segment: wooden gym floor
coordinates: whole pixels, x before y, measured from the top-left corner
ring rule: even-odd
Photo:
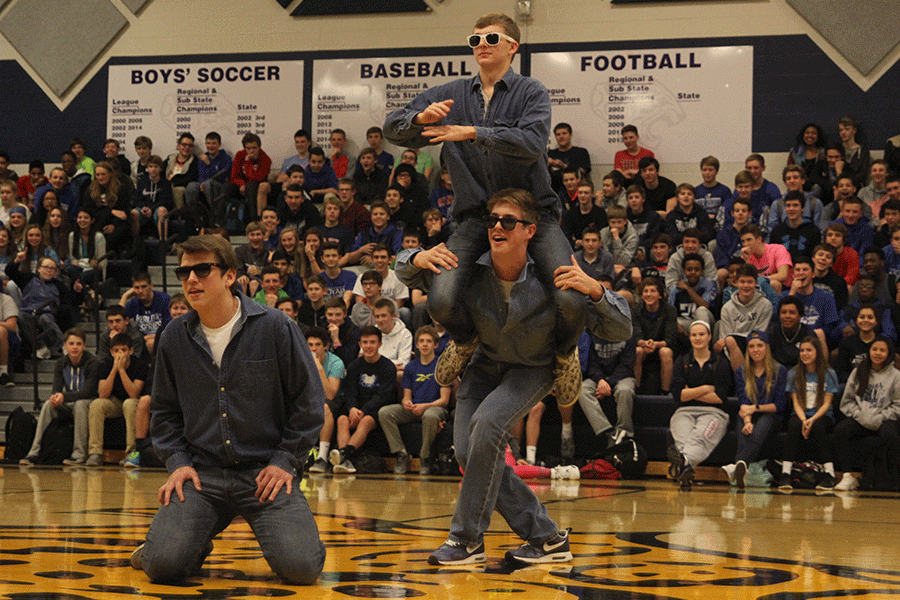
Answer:
[[[504,551],[519,544],[498,515],[486,537],[488,564],[470,567],[440,568],[427,565],[427,554],[445,540],[458,489],[458,480],[437,477],[401,476],[314,476],[300,484],[316,516],[329,556],[316,587],[287,586],[272,576],[247,525],[237,520],[220,536],[200,576],[178,586],[152,585],[143,573],[130,568],[128,557],[142,539],[156,507],[156,490],[165,479],[165,472],[146,470],[128,473],[118,468],[0,468],[0,599],[122,599],[138,596],[157,599],[305,598],[434,598],[460,600],[490,599],[620,599],[683,598],[800,599],[846,597],[885,598],[900,595],[900,495],[890,494],[795,492],[789,495],[758,488],[741,493],[719,484],[699,485],[684,493],[663,479],[632,482],[534,480],[532,486],[561,526],[572,528],[572,564],[516,568],[501,561]]]

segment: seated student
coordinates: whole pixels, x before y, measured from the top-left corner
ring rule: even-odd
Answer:
[[[394,156],[383,149],[383,132],[381,127],[373,126],[367,129],[366,135],[366,139],[369,146],[374,152],[377,166],[386,172],[390,172],[390,170],[393,166],[395,161]],[[358,170],[361,164],[357,164]]]
[[[857,183],[855,177],[845,172],[836,178],[833,189],[834,201],[826,205],[825,210],[826,215],[825,218],[826,222],[832,222],[841,217],[844,203],[850,198],[855,197],[858,189]],[[871,221],[873,216],[870,208],[867,204],[861,203],[862,215]]]
[[[446,243],[449,239],[450,232],[445,219],[439,209],[433,208],[423,211],[423,221],[426,238],[424,244],[424,249],[430,249],[442,243]]]
[[[309,327],[325,327],[327,323],[325,312],[325,303],[327,290],[327,286],[324,279],[318,275],[311,275],[306,281],[306,286],[307,300],[300,305],[297,317],[298,322]]]
[[[887,190],[886,181],[888,174],[887,163],[881,159],[876,159],[871,162],[869,168],[869,184],[859,190],[858,197],[870,208],[873,223],[880,224],[879,216],[881,208],[887,196]]]
[[[343,404],[337,419],[337,436],[338,448],[330,449],[329,458],[334,473],[356,473],[352,460],[355,454],[366,440],[368,435],[377,425],[376,420],[378,412],[382,406],[394,402],[397,396],[397,373],[393,362],[379,353],[382,336],[381,331],[373,326],[368,325],[360,329],[360,341],[361,355],[347,366],[347,372],[341,384],[340,391]]]
[[[877,284],[869,274],[864,274],[860,277],[854,290],[854,294],[848,306],[841,312],[838,330],[845,336],[852,335],[857,313],[862,304],[873,304],[878,314],[878,320],[881,327],[881,334],[895,342],[899,339],[894,321],[895,314],[890,308],[895,305],[892,298],[889,302],[884,302],[876,296]]]
[[[857,196],[852,196],[843,201],[843,205],[841,211],[841,217],[834,221],[837,224],[841,224],[845,226],[847,230],[847,238],[845,243],[852,248],[862,257],[864,251],[874,244],[874,233],[869,219],[862,214],[862,202]]]
[[[620,206],[624,208],[628,206],[625,188],[625,179],[619,171],[614,170],[603,176],[601,192],[597,195],[596,202],[597,206],[603,209],[604,211],[613,206]],[[581,181],[590,181],[588,178]]]
[[[705,210],[694,202],[694,187],[686,183],[682,183],[677,187],[676,204],[668,213],[664,222],[664,230],[673,240],[676,245],[680,244],[684,232],[688,229],[698,229],[701,235],[700,241],[704,244],[708,243],[715,238],[714,222],[710,219]]]
[[[395,455],[397,459],[394,470],[395,475],[407,472],[410,456],[399,433],[399,425],[418,421],[422,422],[422,442],[419,452],[420,466],[419,471],[420,475],[428,475],[431,470],[431,447],[441,428],[442,423],[447,421],[451,387],[441,386],[434,381],[434,373],[437,357],[434,352],[439,339],[437,331],[433,327],[423,326],[416,331],[416,346],[419,351],[419,356],[412,359],[405,367],[402,377],[402,398],[400,403],[389,403],[379,409],[378,419],[387,439],[391,453]]]
[[[727,360],[719,354],[710,350],[711,332],[709,325],[703,321],[696,321],[688,328],[692,352],[679,356],[675,364],[672,385],[673,398],[679,404],[670,420],[670,430],[674,443],[669,449],[670,468],[669,473],[685,491],[690,489],[694,478],[695,468],[707,458],[725,435],[729,420],[728,414],[720,408],[728,396],[733,378]]]
[[[866,249],[863,254],[863,273],[871,277],[875,283],[876,289],[875,295],[877,299],[883,303],[888,304],[892,302],[897,288],[895,278],[888,277],[885,266],[885,257],[882,248],[872,246]],[[851,293],[850,300],[853,301],[857,296],[855,288]]]
[[[70,183],[65,170],[60,167],[56,167],[50,170],[48,182],[36,189],[33,198],[33,208],[42,205],[43,195],[48,191],[53,190],[56,194],[59,205],[67,209],[70,218],[75,218],[80,203],[81,189],[76,190]],[[2,219],[3,214],[0,214],[0,222]]]
[[[132,278],[132,287],[124,293],[119,302],[119,306],[124,306],[129,319],[134,322],[144,336],[148,352],[152,354],[155,335],[158,328],[167,324],[172,319],[169,312],[170,296],[164,292],[154,291],[150,275],[143,271]]]
[[[323,240],[320,232],[317,227],[312,227],[303,234],[303,244],[301,248],[300,257],[301,262],[299,272],[303,278],[307,278],[312,275],[318,275],[324,270],[319,252]]]
[[[382,288],[383,278],[379,272],[375,270],[370,270],[365,272],[358,278],[357,282],[360,286],[363,293],[363,299],[357,299],[352,308],[350,315],[351,322],[359,328],[361,328],[366,325],[374,325],[374,304],[383,297],[381,292]]]
[[[65,353],[55,364],[52,393],[41,409],[32,445],[26,456],[18,462],[23,465],[32,465],[38,462],[42,437],[51,420],[67,412],[73,417],[75,425],[74,443],[71,456],[64,460],[64,464],[75,465],[85,463],[88,438],[88,416],[90,403],[97,395],[97,376],[98,360],[85,349],[86,336],[83,330],[74,328],[67,331],[65,335]]]
[[[637,248],[638,237],[634,228],[626,218],[626,210],[621,207],[616,206],[610,208],[607,214],[608,226],[601,229],[600,236],[602,245],[610,251],[614,258],[616,276],[632,264]]]
[[[301,330],[305,333],[308,327],[299,323],[297,318],[299,313],[299,305],[298,301],[290,297],[283,297],[285,298],[280,298],[276,301],[275,308],[283,313],[300,326]]]
[[[270,260],[270,266],[277,268],[281,275],[281,282],[280,286],[289,297],[295,298],[301,298],[304,293],[303,283],[299,275],[292,271],[292,256],[287,253],[283,248],[280,248],[272,253]],[[286,231],[293,231],[291,228]]]
[[[712,221],[716,222],[720,206],[727,200],[732,198],[732,191],[725,185],[716,180],[720,165],[719,160],[712,155],[702,158],[700,163],[701,175],[703,180],[701,184],[695,187],[695,202],[705,210]]]
[[[770,437],[781,430],[787,410],[786,389],[787,369],[775,361],[771,353],[767,334],[757,330],[748,336],[745,364],[734,373],[736,394],[741,404],[738,415],[740,419],[736,424],[738,446],[734,463],[722,467],[731,483],[741,489],[745,487],[748,464],[759,460],[760,452]]]
[[[369,229],[358,234],[350,251],[344,255],[341,266],[361,264],[367,266],[373,266],[371,255],[376,245],[383,244],[387,247],[392,258],[402,247],[402,231],[389,221],[389,207],[385,202],[380,200],[372,203],[371,210],[372,225]]]
[[[757,287],[757,275],[754,265],[745,264],[736,268],[737,291],[722,308],[718,334],[719,338],[714,345],[714,350],[719,353],[726,349],[734,372],[743,364],[743,355],[746,349],[746,338],[752,331],[765,330],[771,320],[773,305]]]
[[[346,133],[343,129],[337,128],[331,131],[329,138],[329,142],[331,149],[328,159],[338,178],[348,177],[352,175],[353,167],[350,163],[349,156],[343,151],[346,144]]]
[[[667,290],[674,288],[676,282],[684,278],[682,267],[683,258],[688,254],[699,254],[704,260],[704,277],[711,281],[715,281],[717,272],[713,256],[701,243],[702,234],[698,229],[690,228],[682,233],[682,240],[681,244],[670,257],[665,273],[665,285]]]
[[[454,194],[451,177],[448,166],[444,165],[441,168],[440,179],[437,185],[432,191],[430,197],[430,208],[439,211],[442,218],[441,225],[446,225],[450,220],[450,211],[454,198]]]
[[[84,141],[76,137],[71,140],[69,150],[71,152],[75,155],[76,161],[75,169],[81,170],[93,176],[94,172],[95,161],[86,155],[86,145]],[[11,179],[15,179],[15,177],[11,177]]]
[[[22,271],[21,264],[25,259],[25,252],[19,252],[15,259],[7,264],[5,271],[8,278],[13,281],[21,291],[20,313],[33,315],[33,318],[20,317],[28,339],[34,339],[41,333],[35,353],[38,359],[45,360],[60,352],[63,336],[56,319],[57,312],[65,309],[65,305],[71,305],[71,294],[66,286],[57,278],[58,268],[57,264],[52,258],[43,257],[38,260],[37,274]],[[57,306],[47,304],[51,299]],[[40,310],[40,314],[35,314],[35,310]]]
[[[409,207],[410,219],[406,224],[416,223],[420,221],[422,212],[429,207],[428,182],[422,174],[418,173],[413,165],[407,164],[401,164],[394,168],[392,178],[393,184],[400,186],[401,195],[405,205]],[[408,157],[415,151],[406,150]]]
[[[268,202],[268,197],[271,187],[267,180],[271,169],[271,159],[261,148],[261,138],[254,133],[246,133],[241,140],[243,149],[237,152],[232,162],[230,178],[230,183],[226,187],[225,196],[230,197],[242,197],[247,201],[248,211],[252,212],[253,217],[260,215]],[[222,209],[217,209],[215,214],[220,214]]]
[[[788,218],[785,208],[787,195],[795,192],[800,194],[802,198],[802,208],[801,221],[809,223],[820,229],[824,229],[828,222],[821,201],[811,192],[804,191],[806,184],[806,174],[802,167],[797,165],[787,165],[783,171],[783,179],[787,192],[784,197],[773,203],[770,207],[767,223],[767,229],[771,232]]]
[[[291,185],[295,185],[300,186],[302,193],[302,197],[305,202],[312,204],[312,198],[305,188],[305,172],[304,168],[297,165],[291,165],[287,171],[287,180],[282,183],[277,194],[275,205],[276,209],[280,215],[284,211],[286,204],[285,200],[286,192],[286,188]]]
[[[575,252],[574,257],[583,271],[597,280],[602,274],[611,278],[615,277],[614,258],[600,243],[600,232],[594,226],[588,226],[581,232],[581,249]]]
[[[368,229],[371,225],[371,218],[368,208],[356,200],[356,188],[353,179],[345,178],[339,181],[338,190],[338,196],[342,204],[342,209],[340,217],[340,223],[350,229],[354,232],[354,236]]]
[[[574,166],[568,166],[563,169],[562,179],[563,187],[558,193],[560,204],[564,213],[570,210],[577,205],[577,190],[578,184],[581,178],[579,168]]]
[[[852,372],[868,354],[869,349],[873,342],[879,334],[880,328],[880,311],[872,304],[867,303],[861,305],[855,312],[855,326],[850,328],[850,334],[842,337],[839,345],[837,357],[834,365],[839,381],[847,381]]]
[[[377,152],[372,148],[365,148],[360,151],[357,161],[357,166],[353,174],[352,183],[358,202],[362,205],[369,205],[378,198],[382,198],[389,184],[389,173],[378,165],[377,158]]]
[[[834,261],[835,251],[833,247],[827,244],[819,244],[814,248],[812,258],[814,270],[813,283],[817,288],[832,294],[835,300],[835,305],[839,311],[844,309],[849,301],[849,296],[846,281],[834,272],[831,267]]]
[[[317,146],[309,149],[309,158],[307,166],[305,168],[305,178],[304,189],[311,197],[314,203],[320,204],[325,194],[328,193],[338,194],[338,179],[331,165],[327,164],[323,149]]]
[[[793,260],[803,256],[810,256],[813,248],[818,245],[821,239],[820,228],[802,217],[802,212],[805,201],[803,191],[789,191],[783,200],[785,219],[776,225],[771,231],[769,241],[774,244],[779,244],[787,248]]]
[[[33,160],[29,165],[29,173],[20,177],[16,180],[17,192],[18,196],[24,204],[34,210],[34,199],[36,190],[48,183],[45,173],[45,166],[42,160]]]
[[[763,240],[762,231],[758,226],[750,224],[741,230],[741,240],[742,244],[741,255],[747,263],[755,267],[761,276],[768,278],[773,289],[778,293],[790,285],[792,260],[788,251],[784,246],[776,244],[766,244]]]
[[[265,304],[274,308],[277,301],[283,298],[292,297],[282,288],[283,280],[283,275],[281,271],[278,267],[271,265],[263,268],[261,275],[261,287],[253,297],[253,300],[261,304]]]
[[[162,165],[165,179],[170,182],[173,192],[175,208],[180,208],[184,207],[184,197],[187,185],[198,180],[198,160],[193,153],[195,145],[195,138],[189,133],[182,133],[179,137],[177,145],[177,152],[169,155]]]
[[[189,212],[200,222],[208,219],[202,215],[208,215],[211,207],[215,205],[215,200],[221,195],[231,170],[232,158],[228,153],[221,148],[221,135],[215,131],[207,133],[205,140],[206,152],[199,155],[197,163],[197,180],[187,184],[185,191],[185,205]],[[200,206],[202,202],[206,202],[204,206]],[[199,197],[202,193],[204,200]]]
[[[415,208],[412,203],[407,201],[404,197],[404,191],[403,187],[396,183],[389,186],[385,193],[385,202],[388,206],[390,223],[402,230],[409,226],[414,226],[417,218],[415,212]]]
[[[840,319],[835,303],[833,295],[815,287],[813,283],[813,270],[812,261],[807,257],[803,256],[798,258],[794,266],[794,276],[789,291],[782,292],[781,297],[789,295],[796,297],[802,302],[805,308],[804,313],[801,319],[813,332],[817,336],[824,347],[836,346],[839,339],[840,333],[838,326]]]
[[[145,174],[147,161],[152,154],[152,149],[153,145],[151,139],[145,136],[139,136],[134,140],[135,151],[139,159],[131,164],[131,169],[130,176],[135,185],[138,179],[141,175]]]
[[[390,266],[392,258],[387,247],[382,244],[377,244],[371,254],[373,270],[377,271],[382,278],[381,289],[381,296],[392,299],[398,309],[398,314],[404,322],[409,322],[411,312],[408,306],[410,295],[409,288],[398,279],[394,271]],[[358,278],[353,290],[357,305],[366,298],[362,279]]]
[[[304,332],[325,392],[324,405],[324,422],[319,434],[318,457],[309,469],[309,473],[323,473],[329,470],[328,456],[335,425],[334,415],[340,412],[340,401],[336,399],[341,382],[346,372],[344,363],[334,353],[327,351],[330,338],[328,332],[320,327],[312,327]]]
[[[682,269],[684,273],[684,279],[677,281],[674,287],[669,292],[668,301],[676,310],[679,335],[686,336],[691,323],[698,320],[704,321],[712,327],[715,321],[711,309],[718,290],[715,281],[711,281],[702,276],[705,267],[702,256],[698,254],[686,254],[682,260]]]
[[[131,341],[132,355],[140,357],[148,356],[144,337],[137,325],[129,319],[126,309],[119,305],[111,305],[106,310],[106,318],[107,328],[99,337],[97,350],[99,360],[111,355],[111,341],[117,334],[126,334]]]
[[[637,303],[632,313],[633,335],[636,340],[636,357],[634,367],[634,372],[637,389],[643,394],[668,393],[671,387],[673,362],[677,328],[677,316],[674,307],[664,302],[664,289],[662,281],[658,278],[649,277],[644,279],[639,288],[641,301]],[[658,384],[650,384],[642,380],[645,361],[660,364],[660,376]]]
[[[561,228],[575,251],[582,247],[581,235],[586,227],[592,227],[599,231],[608,225],[606,211],[594,204],[594,184],[588,180],[581,180],[577,185],[576,204],[569,210],[564,213],[561,224]]]
[[[269,251],[273,251],[278,248],[280,241],[280,235],[281,229],[277,214],[277,210],[274,207],[268,206],[263,210],[259,220],[263,227],[263,238],[265,246]]]
[[[621,131],[623,142],[626,148],[622,150],[617,151],[614,156],[614,167],[617,171],[621,172],[624,177],[630,179],[635,179],[640,169],[640,163],[645,157],[649,158],[653,158],[654,154],[651,150],[639,146],[639,137],[637,129],[634,125],[624,125]]]
[[[833,427],[832,398],[838,391],[838,383],[835,371],[828,366],[827,352],[815,336],[810,336],[802,340],[799,351],[799,363],[788,372],[786,390],[792,402],[793,409],[788,420],[787,434],[783,451],[782,473],[778,479],[779,489],[792,489],[791,472],[793,464],[802,457],[810,456],[822,464],[828,476],[817,487],[830,490],[834,484],[834,467],[832,449],[828,434]],[[807,447],[801,456],[801,445]]]
[[[805,307],[799,299],[793,296],[787,296],[780,299],[778,305],[778,320],[773,319],[767,331],[772,356],[776,362],[788,368],[795,366],[799,360],[799,347],[802,340],[813,335],[812,331],[802,322],[801,318],[805,313]]]
[[[285,202],[278,213],[278,221],[283,227],[288,226],[296,227],[297,231],[302,232],[311,227],[319,225],[321,221],[321,216],[317,208],[311,203],[304,201],[303,189],[297,184],[291,183],[285,189]]]
[[[175,209],[173,190],[171,183],[162,177],[163,161],[159,156],[153,155],[148,159],[145,174],[139,178],[133,193],[131,216],[131,226],[132,234],[147,237],[157,234],[160,240],[168,238],[167,214]]]
[[[382,298],[375,303],[373,312],[375,324],[382,333],[382,343],[379,350],[381,355],[392,360],[397,370],[398,376],[402,376],[405,367],[412,355],[413,337],[411,333],[406,327],[396,316],[396,308],[393,302],[387,298]]]
[[[0,180],[0,208],[0,221],[8,224],[11,211],[16,208],[22,209],[25,213],[26,222],[30,217],[30,210],[23,204],[18,202],[16,185],[13,181]]]
[[[650,248],[662,228],[662,219],[656,211],[645,209],[646,192],[641,186],[634,184],[626,188],[627,206],[626,217],[633,227],[638,236],[637,260],[650,260]]]
[[[136,449],[135,416],[138,400],[149,373],[149,366],[143,359],[133,356],[128,335],[118,334],[111,341],[111,356],[102,359],[98,368],[98,397],[91,402],[89,412],[89,440],[88,457],[84,465],[91,467],[103,465],[104,419],[125,415],[126,423],[126,454],[130,454]],[[130,410],[123,413],[123,403],[128,400]]]
[[[26,270],[32,273],[37,273],[38,258],[47,257],[53,259],[58,266],[60,262],[59,257],[55,250],[46,243],[41,227],[35,224],[26,226],[25,243],[23,249],[26,255],[24,260],[21,264],[21,269]]]
[[[292,166],[297,166],[304,170],[309,163],[309,151],[311,144],[311,136],[309,132],[303,129],[298,129],[294,135],[294,143],[297,154],[287,157],[283,162],[280,171],[276,177],[276,184],[283,184],[289,180],[289,171]]]
[[[642,261],[637,261],[636,266],[632,270],[632,282],[634,286],[639,286],[643,278],[653,276],[665,280],[672,250],[671,238],[666,233],[660,233],[656,235],[651,244],[647,259]]]
[[[751,205],[749,198],[739,196],[733,200],[731,207],[732,224],[721,228],[716,237],[715,260],[717,270],[717,280],[720,287],[724,287],[728,272],[729,260],[736,256],[740,256],[742,247],[740,231],[749,223]]]
[[[838,465],[844,473],[842,479],[833,489],[840,491],[850,491],[858,488],[858,482],[851,472],[856,470],[860,464],[859,458],[861,443],[865,439],[877,436],[887,448],[887,481],[878,481],[875,485],[895,491],[900,483],[900,402],[900,372],[894,367],[894,352],[892,342],[879,336],[872,343],[866,356],[848,379],[840,405],[841,412],[848,417],[837,424],[834,430],[834,442]]]
[[[323,221],[319,226],[324,243],[333,242],[337,244],[340,254],[345,253],[352,243],[355,237],[355,232],[351,229],[341,223],[341,213],[343,209],[343,205],[340,199],[336,195],[328,194],[323,198]]]
[[[875,233],[875,246],[885,248],[885,256],[889,254],[887,246],[892,244],[894,228],[900,224],[900,200],[888,199],[882,206],[882,211],[883,215],[881,227]],[[890,273],[892,268],[900,272],[900,257],[893,260],[889,268]],[[900,195],[900,179],[898,179],[898,195]]]
[[[269,252],[264,243],[264,226],[258,221],[253,221],[246,226],[245,231],[249,243],[239,246],[235,251],[239,261],[238,282],[247,295],[252,297],[256,292],[260,283],[259,279],[262,269],[268,261]]]
[[[846,245],[847,235],[847,229],[843,224],[837,223],[833,223],[825,229],[825,243],[833,247],[836,253],[832,269],[847,282],[848,288],[852,288],[855,284],[860,274],[861,259],[856,250]]]
[[[327,324],[327,330],[329,334],[329,343],[333,352],[347,365],[359,355],[359,329],[352,322],[347,319],[347,307],[340,298],[327,299],[325,307]]]
[[[753,201],[752,197],[753,189],[753,179],[751,175],[748,171],[739,171],[735,177],[735,187],[734,196],[724,201],[720,207],[716,221],[719,225],[721,230],[733,225],[733,218],[732,208],[735,201],[739,198],[745,199],[750,207],[749,222],[755,224],[759,225],[759,216],[753,212]]]
[[[663,218],[675,205],[677,192],[675,183],[669,179],[659,175],[659,162],[653,157],[643,157],[638,163],[640,175],[640,181],[635,180],[645,189],[646,204],[649,209],[654,210]]]
[[[353,290],[358,276],[351,271],[341,269],[339,265],[340,255],[338,244],[333,242],[324,242],[321,248],[321,260],[325,269],[319,275],[324,281],[327,289],[326,300],[335,297],[342,299],[348,308],[353,300]]]

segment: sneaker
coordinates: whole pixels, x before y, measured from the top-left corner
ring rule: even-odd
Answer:
[[[833,489],[837,491],[852,491],[858,489],[858,483],[855,477],[849,472],[845,472],[842,477],[840,482],[833,486]]]
[[[140,452],[137,451],[133,451],[125,457],[121,463],[122,466],[126,468],[136,468],[140,467],[140,458],[141,460]]]
[[[790,474],[783,473],[779,476],[778,483],[778,489],[789,490],[793,489],[792,487],[791,478]]]
[[[328,472],[330,464],[322,457],[318,457],[315,461],[310,467],[309,470],[310,473],[324,473]]]
[[[686,463],[681,470],[678,479],[680,485],[680,489],[685,490],[690,490],[694,481],[695,471],[694,467]]]
[[[826,472],[819,483],[817,483],[816,488],[818,490],[831,490],[834,488],[836,481],[834,476]]]
[[[77,466],[84,465],[85,461],[84,457],[80,458],[71,457],[63,460],[63,464],[69,466]]]
[[[18,461],[18,465],[28,466],[32,466],[38,463],[38,456],[26,456]]]
[[[45,346],[38,349],[35,354],[38,359],[45,360],[52,358],[52,353],[48,347]]]
[[[350,474],[356,472],[356,468],[349,459],[345,457],[343,451],[336,449],[332,449],[329,454],[329,460],[332,465],[332,469],[333,473],[338,474],[345,473]]]
[[[672,444],[667,449],[667,457],[670,463],[668,471],[669,477],[672,479],[678,479],[681,472],[684,466],[684,457],[678,450],[674,444]]]
[[[735,464],[735,470],[734,474],[736,486],[740,489],[744,489],[746,485],[746,480],[747,466],[745,461],[741,460]]]
[[[425,476],[430,475],[431,471],[431,462],[430,458],[420,458],[419,471],[419,476]]]
[[[483,541],[477,545],[468,546],[448,539],[448,540],[432,553],[428,559],[429,564],[434,565],[462,565],[486,562],[486,557],[484,543]]]
[[[561,465],[551,469],[551,479],[563,479],[576,480],[580,479],[580,471],[576,465]]]
[[[87,459],[85,463],[84,462],[85,466],[92,467],[102,466],[103,462],[102,455],[98,454],[91,454]]]
[[[556,368],[554,372],[555,381],[554,392],[559,406],[567,407],[572,405],[577,402],[580,395],[582,382],[582,375],[579,357],[577,347],[566,357],[556,356]]]
[[[736,465],[731,464],[729,465],[724,465],[721,467],[728,479],[730,485],[736,485],[735,475],[735,471]]]
[[[569,438],[563,437],[561,441],[561,446],[560,448],[561,456],[565,458],[574,458],[575,447],[574,438]]]
[[[10,387],[15,387],[15,384],[8,372],[3,372],[5,373],[0,374],[0,386],[9,388]]]
[[[408,470],[410,458],[409,454],[405,451],[399,451],[396,456],[396,462],[393,470],[394,474],[405,474]]]
[[[458,345],[452,340],[441,354],[435,368],[434,381],[441,386],[451,386],[461,374],[469,362],[478,345],[478,340],[477,338],[470,343],[465,345]]]
[[[611,436],[610,441],[612,445],[617,445],[623,442],[627,439],[631,437],[626,430],[618,429],[617,428],[613,436]]]
[[[567,562],[572,560],[573,556],[570,550],[568,530],[562,530],[553,538],[542,543],[536,543],[528,542],[516,549],[507,551],[506,559],[533,564]]]

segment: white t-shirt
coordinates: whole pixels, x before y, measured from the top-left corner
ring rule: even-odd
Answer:
[[[207,339],[216,365],[221,367],[221,361],[225,350],[230,340],[233,329],[241,314],[240,305],[239,303],[237,309],[232,317],[226,324],[219,328],[209,328],[201,323],[201,327]]]
[[[396,300],[404,300],[409,298],[409,289],[401,282],[392,269],[389,269],[387,274],[384,278],[382,285],[382,296]],[[359,276],[354,285],[353,293],[360,296],[364,296],[361,279],[363,278]]]

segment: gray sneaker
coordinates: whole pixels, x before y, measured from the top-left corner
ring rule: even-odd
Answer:
[[[528,542],[516,549],[507,551],[506,556],[508,560],[523,562],[533,564],[567,562],[572,560],[573,556],[570,550],[568,530],[562,530],[553,538],[542,543],[536,543]]]
[[[410,458],[409,454],[405,450],[397,453],[396,458],[396,462],[394,468],[394,474],[405,474],[408,470]]]
[[[77,466],[84,465],[85,461],[84,457],[80,458],[71,457],[63,460],[63,464],[69,466]]]
[[[98,454],[91,454],[87,460],[84,464],[89,467],[95,467],[102,466],[103,462],[102,455]]]
[[[325,473],[328,471],[329,465],[324,458],[320,457],[310,466],[309,471],[311,473]]]
[[[36,464],[38,460],[38,456],[26,456],[18,461],[18,464],[24,466],[32,466]]]

